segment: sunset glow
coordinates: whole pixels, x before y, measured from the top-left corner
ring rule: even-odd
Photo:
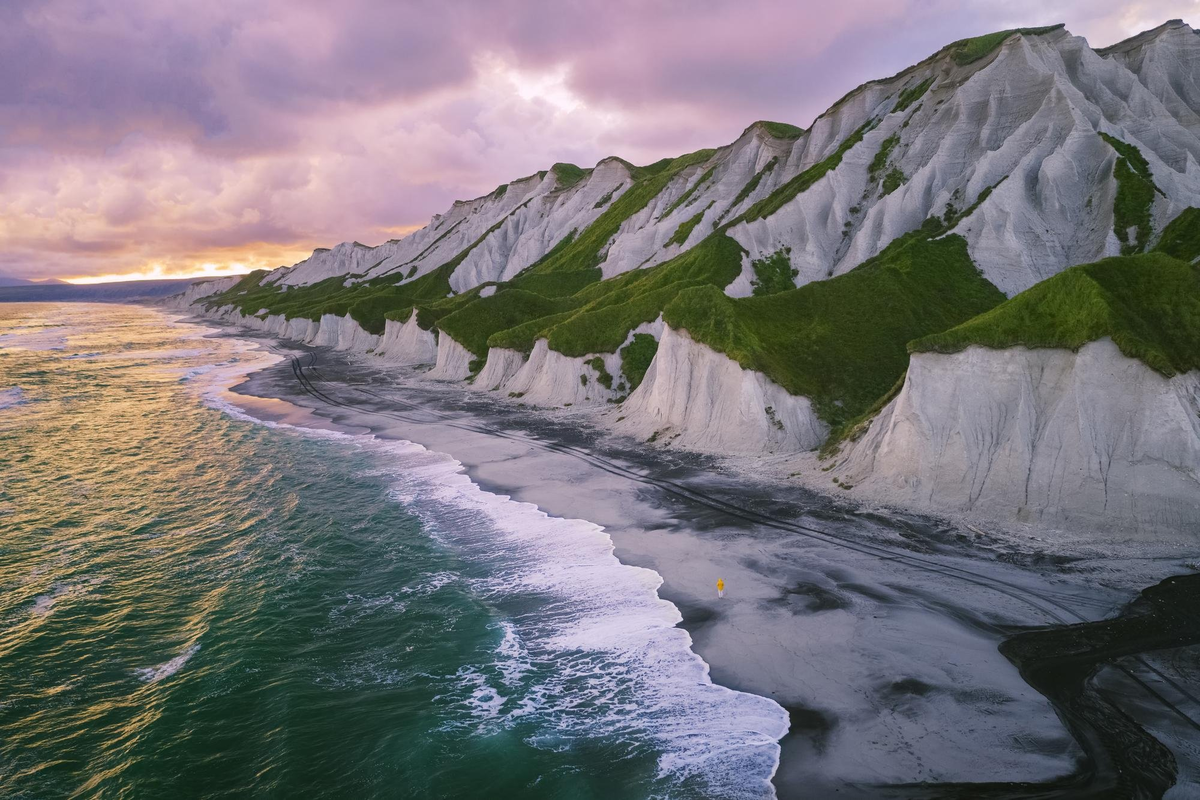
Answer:
[[[587,167],[612,154],[643,164],[733,139],[755,118],[806,126],[848,87],[916,62],[950,40],[1020,24],[1068,23],[1072,32],[1103,46],[1159,20],[1198,7],[1194,1],[1033,3],[847,2],[825,7],[768,0],[712,5],[699,15],[679,0],[609,14],[607,5],[514,2],[384,6],[359,0],[299,13],[271,1],[248,8],[228,0],[207,4],[203,13],[143,0],[101,4],[84,23],[67,0],[45,0],[0,7],[0,67],[16,80],[0,113],[0,275],[86,282],[225,274],[297,261],[317,247],[354,239],[373,245],[420,227],[455,200],[469,199],[561,160]]]

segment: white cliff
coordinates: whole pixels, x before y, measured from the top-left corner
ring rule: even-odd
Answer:
[[[163,300],[164,304],[174,308],[187,309],[194,303],[200,300],[231,289],[241,280],[241,275],[195,281],[188,285],[182,292],[169,296]]]
[[[473,384],[474,388],[486,391],[498,391],[505,390],[508,383],[520,370],[526,361],[525,357],[521,352],[506,348],[490,348],[484,368],[480,371],[479,375]]]
[[[464,380],[470,376],[470,364],[475,358],[472,353],[444,332],[438,335],[436,361],[434,367],[426,374],[430,379],[448,381],[459,381]]]
[[[1193,134],[1200,135],[1200,81],[1196,77],[1200,72],[1200,51],[1196,46],[1197,32],[1180,20],[1171,20],[1163,25],[1137,35],[1115,45],[1096,51],[1103,56],[1119,62],[1129,69],[1148,90],[1163,103],[1163,107]]]
[[[414,310],[407,321],[386,320],[384,333],[380,342],[375,349],[376,354],[389,363],[404,366],[431,364],[435,363],[437,358],[437,338],[434,331],[421,329],[417,321],[417,312]]]
[[[550,349],[546,340],[542,339],[536,342],[528,358],[500,386],[500,390],[521,398],[523,402],[546,406],[580,406],[602,404],[619,397],[619,355],[615,353],[570,357]],[[516,361],[499,355],[498,360],[505,359],[504,366],[510,370]],[[598,357],[603,365],[603,373],[593,365]],[[602,374],[607,374],[610,386],[605,386],[601,380]],[[484,381],[479,388],[493,388]],[[493,380],[500,368],[487,377]]]
[[[641,384],[622,405],[614,429],[631,436],[700,451],[727,454],[752,454],[781,453],[815,449],[825,440],[829,428],[818,419],[808,398],[792,395],[760,373],[744,369],[730,358],[692,340],[685,331],[664,329],[658,350]]]
[[[786,248],[800,284],[847,272],[929,218],[961,213],[989,194],[954,230],[966,237],[972,257],[989,280],[1010,296],[1070,266],[1117,253],[1120,244],[1112,233],[1116,153],[1100,136],[1101,132],[1136,147],[1148,162],[1158,190],[1151,213],[1156,231],[1185,207],[1200,204],[1200,35],[1178,20],[1099,52],[1065,30],[1010,36],[998,49],[973,63],[959,64],[951,47],[892,78],[865,83],[817,119],[808,131],[785,131],[757,122],[735,141],[677,173],[641,208],[622,220],[598,254],[604,278],[661,263],[696,245],[718,226],[735,220],[755,203],[813,166],[838,162],[773,213],[733,225],[729,233],[750,252],[746,264]],[[555,168],[512,182],[474,200],[459,202],[411,235],[370,248],[354,241],[318,251],[304,261],[266,276],[267,285],[296,286],[342,276],[347,285],[385,276],[405,284],[455,260],[449,283],[458,294],[486,282],[510,280],[569,236],[581,234],[645,175],[614,157],[567,180]],[[730,293],[744,295],[749,280],[740,280]],[[843,147],[851,136],[865,130],[857,145]],[[887,192],[881,186],[886,175],[895,177]]]
[[[918,353],[913,356],[902,390],[878,415],[861,438],[845,447],[831,474],[852,487],[852,496],[934,512],[966,512],[987,518],[1123,536],[1150,535],[1161,530],[1199,530],[1200,520],[1200,371],[1166,378],[1139,361],[1124,357],[1110,339],[1089,343],[1078,351],[1016,348],[995,351],[975,346],[953,355]]]
[[[1148,161],[1159,190],[1152,213],[1158,228],[1185,207],[1200,202],[1200,138],[1179,120],[1187,116],[1167,106],[1179,104],[1158,87],[1162,100],[1118,59],[1101,57],[1082,39],[1062,30],[1036,35],[1012,35],[989,57],[961,66],[949,55],[935,58],[886,81],[868,84],[816,121],[808,135],[797,142],[793,156],[804,169],[826,158],[851,131],[872,120],[877,123],[835,168],[772,215],[735,226],[730,232],[757,260],[789,246],[798,284],[845,273],[927,218],[970,208],[990,186],[996,189],[954,229],[968,240],[971,255],[987,279],[1011,296],[1069,266],[1116,254],[1119,246],[1112,232],[1116,153],[1098,135],[1103,132],[1137,147]],[[1186,87],[1200,82],[1200,38],[1183,25],[1174,46],[1174,79]],[[933,82],[923,96],[903,111],[893,114],[901,89],[919,86],[925,79]],[[904,181],[889,194],[881,191],[880,180],[895,169]],[[869,169],[873,159],[894,136],[889,155],[874,176]]]

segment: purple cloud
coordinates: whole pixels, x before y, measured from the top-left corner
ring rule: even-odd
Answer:
[[[183,272],[200,263],[271,264],[350,238],[375,243],[421,224],[453,200],[471,197],[562,159],[587,165],[614,153],[639,163],[732,140],[753,119],[768,118],[806,125],[834,100],[864,80],[892,74],[955,39],[1008,27],[1060,22],[1099,46],[1197,9],[1195,0],[1073,0],[1057,3],[920,0],[851,0],[821,5],[772,0],[478,0],[474,2],[341,0],[335,4],[306,0],[160,2],[156,0],[9,0],[0,7],[0,241],[0,270],[31,277],[140,272],[152,264]]]

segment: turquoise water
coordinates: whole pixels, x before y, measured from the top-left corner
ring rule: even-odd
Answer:
[[[555,519],[477,489],[450,458],[410,444],[261,424],[232,407],[223,386],[264,359],[250,345],[175,323],[156,310],[129,306],[0,304],[0,795],[117,797],[206,796],[627,798],[766,796],[786,721],[771,701],[714,687],[678,627],[676,609],[657,598],[655,573],[618,564],[604,532],[586,522]]]

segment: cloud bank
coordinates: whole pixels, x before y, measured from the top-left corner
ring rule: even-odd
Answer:
[[[755,118],[807,124],[839,96],[865,80],[892,74],[958,38],[1011,27],[1062,22],[1098,47],[1200,9],[1197,0],[1070,0],[1058,3],[920,0],[797,3],[786,0],[339,0],[338,4],[309,0],[8,0],[0,8],[0,219],[0,273],[35,278],[220,272],[291,263],[317,247],[352,239],[374,244],[417,228],[456,199],[472,197],[561,160],[588,166],[611,154],[640,163],[730,141]]]

